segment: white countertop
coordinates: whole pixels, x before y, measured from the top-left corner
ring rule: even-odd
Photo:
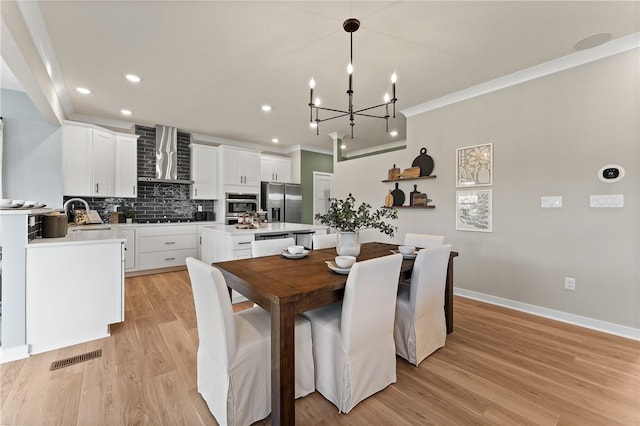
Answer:
[[[288,232],[312,230],[325,230],[329,227],[325,225],[314,225],[295,223],[290,223],[279,222],[275,223],[270,223],[262,224],[260,228],[252,229],[238,229],[233,225],[220,225],[206,226],[202,228],[203,232],[208,232],[225,233],[231,235],[264,234],[282,232]]]
[[[55,238],[39,238],[32,240],[28,243],[27,248],[32,248],[58,246],[76,245],[83,244],[99,244],[119,242],[126,242],[126,237],[115,229],[99,229],[79,231],[74,231],[69,229],[65,237]]]

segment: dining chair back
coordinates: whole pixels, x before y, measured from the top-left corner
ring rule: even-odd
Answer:
[[[253,307],[234,314],[224,276],[218,269],[189,256],[186,261],[193,292],[199,343],[197,353],[197,388],[217,422],[222,425],[249,425],[268,416],[271,410],[271,337],[270,314],[259,307]],[[299,315],[295,322],[295,365],[296,383],[295,396],[299,397],[312,393],[315,389],[311,333],[309,321]]]
[[[295,240],[292,238],[277,238],[279,239],[256,240],[251,242],[252,257],[259,257],[280,254],[282,250],[286,250],[290,246],[295,245]]]
[[[337,246],[337,234],[334,233],[330,234],[321,234],[313,235],[312,240],[312,246],[313,250],[318,249],[333,248]]]
[[[361,401],[386,387],[396,381],[396,360],[393,334],[395,311],[395,298],[403,255],[396,254],[354,263],[348,275],[343,302],[312,310],[304,313],[311,320],[316,377],[316,389],[342,412],[347,413]]]
[[[442,235],[428,234],[410,233],[406,233],[405,236],[404,245],[417,247],[420,248],[424,248],[444,244],[445,237]]]
[[[409,286],[401,286],[397,296],[395,330],[394,335],[397,354],[416,366],[429,355],[445,344],[446,336],[446,322],[444,308],[445,289],[448,263],[452,245],[447,244],[420,249],[416,257]]]

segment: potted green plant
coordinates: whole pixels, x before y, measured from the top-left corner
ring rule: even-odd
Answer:
[[[398,227],[386,223],[383,219],[398,219],[396,208],[383,208],[373,211],[371,205],[363,202],[358,207],[355,199],[350,192],[346,199],[330,198],[330,205],[328,211],[324,214],[316,214],[314,218],[321,223],[330,226],[338,231],[338,243],[336,248],[338,255],[348,255],[357,256],[360,250],[360,246],[358,242],[358,231],[365,229],[376,229],[388,236],[393,237]]]
[[[132,223],[136,213],[132,210],[128,210],[124,212],[126,223]]]

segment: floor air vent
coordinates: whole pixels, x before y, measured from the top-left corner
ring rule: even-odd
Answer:
[[[50,367],[50,370],[54,370],[58,369],[83,362],[101,357],[102,353],[102,349],[98,350],[79,355],[61,360],[53,362]]]

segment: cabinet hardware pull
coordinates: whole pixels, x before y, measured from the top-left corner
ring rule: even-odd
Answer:
[[[251,244],[251,242],[240,242],[237,244],[242,245]]]
[[[99,193],[99,183],[96,183],[96,193]]]
[[[167,245],[171,245],[176,243],[172,241],[170,242],[166,242],[163,244]]]
[[[165,261],[170,261],[175,260],[175,257],[170,257],[172,258],[165,258]]]
[[[134,196],[136,193],[136,187],[135,185],[132,187],[133,191]]]

